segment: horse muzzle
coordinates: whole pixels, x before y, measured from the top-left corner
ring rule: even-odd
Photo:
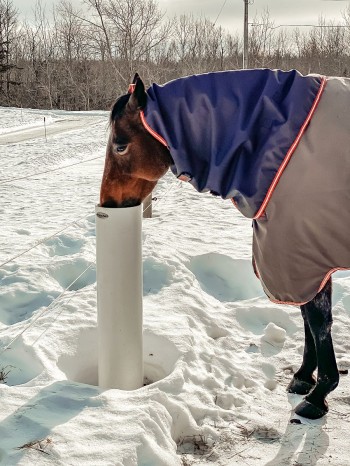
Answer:
[[[113,199],[107,199],[101,203],[101,207],[110,208],[121,208],[134,207],[141,204],[141,200],[133,198],[129,198],[119,202]]]

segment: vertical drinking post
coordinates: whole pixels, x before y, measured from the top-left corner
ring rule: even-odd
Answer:
[[[143,385],[143,349],[142,324],[142,205],[134,207],[122,208],[103,208],[96,205],[96,243],[97,277],[98,340],[98,383],[101,388],[114,388],[126,390],[131,390],[139,388]]]

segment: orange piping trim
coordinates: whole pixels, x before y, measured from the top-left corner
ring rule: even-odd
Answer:
[[[320,286],[317,292],[318,293],[323,289],[330,277],[334,272],[342,270],[350,270],[349,268],[339,267],[331,269],[328,273],[327,273],[322,281]],[[268,299],[273,302],[278,304],[297,305],[299,306],[307,303],[307,301],[298,303],[285,301],[281,301],[270,298]]]
[[[264,200],[256,215],[252,219],[257,219],[262,216],[277,184],[281,176],[289,161],[300,141],[306,129],[306,128],[312,117],[320,100],[322,94],[326,84],[326,78],[323,78],[315,100],[311,109],[295,140],[290,148],[287,153],[274,178],[271,184]]]
[[[144,113],[142,110],[140,113],[141,120],[143,125],[148,132],[156,139],[165,146],[168,147],[168,145],[165,139],[150,127],[147,122],[145,118]]]

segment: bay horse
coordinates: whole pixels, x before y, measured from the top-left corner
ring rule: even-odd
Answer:
[[[119,96],[111,111],[110,130],[99,201],[102,207],[123,208],[138,205],[151,193],[158,181],[170,168],[180,180],[191,183],[199,192],[208,192],[231,200],[242,214],[253,219],[253,267],[267,295],[274,302],[299,305],[304,322],[305,342],[302,363],[287,387],[288,392],[306,396],[295,408],[295,413],[308,419],[319,419],[329,411],[326,397],[339,384],[339,375],[331,336],[332,316],[332,293],[331,274],[336,270],[350,267],[349,202],[343,211],[341,224],[334,215],[339,196],[350,202],[350,159],[339,140],[336,149],[339,154],[329,165],[330,141],[334,132],[336,137],[350,130],[347,116],[350,80],[313,75],[303,76],[294,70],[288,72],[262,69],[210,73],[177,79],[162,86],[154,84],[147,90],[137,73],[126,95]],[[331,104],[337,108],[336,114],[329,114]],[[329,181],[334,173],[337,188]],[[331,218],[325,219],[324,211],[330,211]]]

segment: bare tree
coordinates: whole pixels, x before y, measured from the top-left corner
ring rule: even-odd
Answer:
[[[253,25],[250,29],[249,38],[249,67],[266,67],[271,65],[270,61],[273,54],[275,34],[274,23],[271,19],[270,14],[268,9],[265,9],[261,15],[256,15],[253,21]]]
[[[135,71],[141,73],[147,85],[154,81],[161,83],[189,74],[220,70],[241,68],[242,62],[242,39],[236,34],[231,34],[205,17],[195,17],[190,14],[168,19],[164,16],[155,0],[83,0],[80,8],[73,7],[72,0],[56,0],[53,18],[47,16],[42,3],[38,0],[34,12],[34,21],[28,23],[19,21],[17,13],[10,0],[0,0],[0,104],[84,110],[109,108],[117,96],[127,91],[127,86]],[[268,10],[255,18],[250,30],[250,67],[265,67],[287,69],[296,68],[305,73],[314,72],[331,75],[348,75],[350,68],[350,6],[344,13],[345,24],[330,23],[320,17],[318,27],[303,30],[297,29],[293,32],[275,27]]]
[[[0,0],[0,95],[5,96],[5,100],[8,101],[10,97],[11,86],[15,85],[19,85],[19,82],[11,78],[11,70],[17,66],[14,61],[14,52],[17,31],[16,30],[18,22],[18,13],[11,0]]]
[[[229,57],[236,55],[239,45],[239,41],[231,36],[220,26],[216,26],[215,23],[203,17],[196,18],[192,15],[182,15],[174,20],[174,30],[172,46],[173,59],[177,64],[176,71],[186,74],[202,72],[212,70],[222,70],[226,68]],[[235,62],[234,68],[237,67]]]
[[[30,76],[29,80],[33,79],[34,83],[34,89],[27,89],[27,97],[29,93],[32,104],[40,107],[44,104],[50,108],[55,107],[55,99],[57,92],[55,84],[55,78],[58,54],[57,53],[58,48],[57,35],[55,29],[50,26],[45,9],[40,0],[35,3],[34,12],[34,20],[32,24],[25,23],[22,33],[25,37],[23,54],[24,58],[29,66],[28,72]]]

